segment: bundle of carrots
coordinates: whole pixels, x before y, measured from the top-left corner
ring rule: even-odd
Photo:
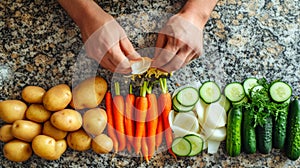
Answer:
[[[161,88],[161,93],[158,98],[152,91],[154,84],[144,81],[140,89],[140,93],[137,97],[133,93],[132,85],[130,85],[129,92],[124,98],[120,93],[120,88],[119,83],[115,82],[115,94],[113,97],[110,91],[106,93],[106,108],[108,119],[108,124],[107,129],[108,135],[112,138],[114,145],[114,153],[127,149],[130,153],[133,147],[135,154],[142,155],[147,162],[151,159],[157,149],[162,143],[164,135],[169,153],[173,155],[176,159],[176,155],[172,152],[171,147],[173,136],[168,120],[168,116],[172,106],[171,96],[167,89],[166,77],[159,79]]]

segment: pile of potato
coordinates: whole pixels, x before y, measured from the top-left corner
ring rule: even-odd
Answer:
[[[3,150],[5,157],[11,161],[22,162],[27,160],[31,157],[33,153],[47,160],[54,160],[59,159],[62,154],[66,151],[67,147],[79,151],[84,151],[91,148],[97,153],[107,153],[113,149],[113,143],[110,137],[103,133],[107,122],[106,111],[98,107],[103,99],[107,89],[107,83],[102,77],[92,77],[85,80],[75,87],[72,92],[68,85],[64,84],[60,84],[53,87],[47,91],[40,87],[36,86],[28,86],[23,89],[21,95],[23,100],[6,100],[0,102],[0,118],[6,123],[0,129],[0,140],[5,142]],[[83,114],[75,110],[84,110]]]

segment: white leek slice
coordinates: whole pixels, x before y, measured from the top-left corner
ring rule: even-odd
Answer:
[[[209,104],[206,109],[204,127],[217,128],[225,126],[227,121],[227,117],[225,109],[218,103],[211,103],[213,104]]]
[[[221,141],[225,140],[226,138],[226,127],[216,128],[217,129],[207,128],[209,127],[203,129],[205,130],[203,131],[205,136],[208,140]]]
[[[171,110],[168,117],[169,122],[171,129],[172,129],[175,116],[175,111],[173,110]]]
[[[151,65],[152,59],[151,59],[148,57],[141,57],[141,59],[137,61],[133,61],[131,65],[132,73],[133,74],[142,74],[146,72],[150,67]]]
[[[189,134],[197,134],[194,132],[183,129],[182,128],[175,125],[173,125],[172,129],[175,137],[182,137]]]
[[[207,139],[208,147],[208,151],[206,151],[210,154],[214,154],[217,153],[221,142],[220,141],[208,140]]]
[[[196,117],[193,113],[194,112],[189,113],[189,112],[185,113],[179,113],[175,116],[173,124],[173,126],[176,126],[188,131],[197,133],[199,130],[200,129],[198,121]]]
[[[208,104],[207,104],[201,99],[199,99],[197,103],[195,105],[195,112],[196,112],[199,123],[201,126],[204,124],[205,118],[205,110]]]

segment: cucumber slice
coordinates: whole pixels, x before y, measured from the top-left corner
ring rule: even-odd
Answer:
[[[245,92],[243,87],[241,83],[237,82],[233,82],[231,83],[230,83],[225,86],[224,93],[227,98],[232,102],[238,102],[242,100],[245,96]]]
[[[189,156],[193,156],[197,155],[201,152],[202,152],[204,144],[204,140],[201,137],[194,134],[190,134],[183,137],[188,140],[190,142],[191,146],[191,152],[187,155]]]
[[[216,83],[212,81],[208,81],[208,82],[203,83],[200,88],[199,91],[200,98],[206,103],[208,104],[213,103],[219,100],[221,96],[221,92],[219,87]]]
[[[270,87],[269,92],[271,97],[274,101],[279,103],[284,102],[290,98],[292,94],[292,89],[287,83],[280,81],[276,82],[274,82]]]
[[[186,87],[179,91],[177,95],[176,96],[177,100],[181,105],[186,106],[190,106],[195,105],[199,98],[198,92],[195,88],[191,87]]]
[[[174,153],[178,156],[187,156],[191,153],[192,147],[191,143],[186,138],[182,137],[178,137],[173,140],[171,148]]]
[[[173,109],[178,112],[187,112],[193,110],[194,106],[195,105],[191,106],[184,106],[179,103],[176,98],[175,96],[172,100],[173,104]]]
[[[227,97],[222,94],[220,98],[217,102],[224,108],[227,113],[231,107],[231,105],[230,101],[226,98]]]
[[[246,95],[241,101],[237,102],[232,102],[233,105],[239,105],[243,103],[247,103],[249,99],[248,98]]]
[[[246,95],[249,96],[250,91],[253,87],[258,85],[258,80],[256,78],[250,77],[251,78],[246,78],[248,79],[244,80],[243,85],[244,90]]]

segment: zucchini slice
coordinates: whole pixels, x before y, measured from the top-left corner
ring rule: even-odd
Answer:
[[[241,83],[237,82],[233,82],[231,83],[230,83],[225,86],[224,93],[227,98],[232,102],[238,102],[242,100],[245,96],[245,92],[243,87]]]
[[[208,82],[203,83],[200,88],[199,91],[200,98],[206,103],[208,104],[213,103],[219,100],[221,96],[221,92],[219,87],[215,82],[211,81],[206,81]]]
[[[258,80],[256,78],[252,77],[249,77],[251,78],[247,78],[245,81],[244,79],[243,86],[246,96],[247,95],[248,97],[251,90],[254,86],[258,85]]]
[[[173,109],[178,112],[187,112],[193,110],[194,106],[195,105],[189,106],[184,106],[182,105],[178,102],[176,97],[175,96],[172,100],[173,104]]]
[[[190,106],[195,105],[199,98],[198,92],[195,88],[191,87],[186,87],[179,91],[177,95],[176,96],[178,103],[179,103],[184,106]]]
[[[191,146],[191,150],[190,154],[187,155],[189,156],[193,156],[198,155],[201,151],[202,153],[204,141],[200,136],[193,134],[187,134],[189,135],[185,135],[184,138],[188,140],[190,142]]]
[[[280,81],[276,82],[275,82],[270,86],[269,91],[270,95],[273,101],[274,100],[276,102],[280,103],[285,101],[289,99],[290,98],[292,94],[292,90],[290,86],[287,83]]]
[[[187,156],[191,153],[192,147],[191,143],[186,138],[182,137],[178,137],[173,140],[171,148],[174,153],[178,156]]]

